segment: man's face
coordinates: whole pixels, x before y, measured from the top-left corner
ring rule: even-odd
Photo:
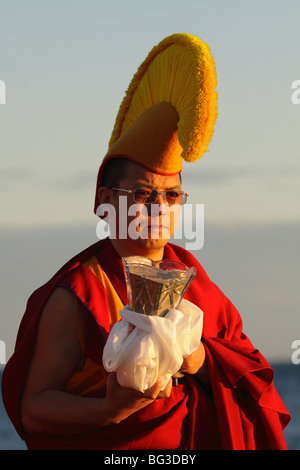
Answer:
[[[101,188],[102,192],[102,202],[105,193],[107,195],[105,202],[108,202],[114,206],[116,214],[116,236],[119,242],[126,249],[130,251],[138,251],[143,255],[151,257],[151,252],[163,248],[174,233],[180,210],[180,206],[169,206],[160,194],[154,204],[141,205],[134,201],[132,194],[121,191],[113,191],[106,188]],[[180,191],[181,187],[180,178],[178,174],[170,176],[156,174],[128,161],[128,165],[126,175],[118,181],[115,187],[128,190],[141,189],[164,191],[175,190]],[[134,230],[136,233],[136,237],[131,236]],[[132,210],[131,215],[127,215],[130,209]],[[124,237],[124,228],[125,226],[126,232]]]

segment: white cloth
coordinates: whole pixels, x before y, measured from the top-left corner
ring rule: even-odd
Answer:
[[[165,317],[151,316],[133,312],[126,306],[120,313],[122,319],[114,325],[108,337],[103,353],[103,365],[107,372],[117,372],[117,379],[120,385],[138,390],[142,392],[151,388],[160,375],[163,390],[166,386],[171,376],[179,370],[185,356],[189,355],[198,348],[202,336],[203,318],[203,312],[196,306],[184,298],[177,309],[171,309]],[[135,325],[134,329],[130,333],[130,325]]]

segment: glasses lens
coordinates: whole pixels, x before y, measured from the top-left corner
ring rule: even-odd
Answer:
[[[134,191],[134,200],[139,203],[148,203],[148,199],[151,198],[151,195],[153,191],[145,189],[138,189]]]
[[[153,204],[157,200],[159,192],[156,190],[140,189],[134,190],[134,200],[139,203],[146,204]],[[175,204],[185,204],[187,197],[186,193],[182,193],[181,191],[166,191],[161,193],[168,204],[172,205]]]
[[[181,192],[179,191],[167,191],[166,194],[166,199],[169,205],[177,204],[181,204]]]

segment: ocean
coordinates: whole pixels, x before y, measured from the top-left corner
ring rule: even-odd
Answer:
[[[288,410],[292,417],[291,421],[285,430],[284,433],[287,445],[289,450],[300,450],[300,369],[300,365],[288,364],[272,364],[275,375],[274,381],[277,389]],[[5,411],[1,397],[0,402],[0,450],[26,450],[26,447],[24,443],[19,437],[11,423]],[[2,380],[2,374],[0,371],[1,378]]]

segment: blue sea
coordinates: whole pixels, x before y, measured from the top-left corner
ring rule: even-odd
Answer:
[[[287,445],[289,450],[300,450],[300,365],[288,364],[272,364],[275,375],[274,381],[276,387],[288,410],[292,417],[291,421],[284,432]],[[24,450],[27,448],[14,429],[5,411],[1,397],[0,402],[0,450]],[[2,378],[2,374],[0,370],[1,380]]]

